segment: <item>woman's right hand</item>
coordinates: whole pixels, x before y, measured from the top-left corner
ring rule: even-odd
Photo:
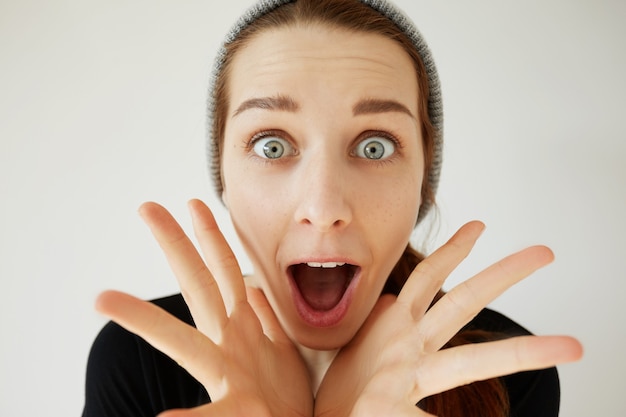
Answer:
[[[189,202],[195,233],[205,259],[203,259],[185,233],[168,211],[156,203],[145,203],[139,211],[163,250],[179,282],[183,296],[192,314],[197,328],[187,325],[153,304],[123,293],[111,291],[101,294],[96,305],[97,310],[132,332],[138,335],[179,363],[205,387],[213,403],[188,410],[174,410],[163,413],[161,417],[224,416],[310,417],[313,412],[313,400],[309,377],[306,367],[296,348],[285,334],[260,290],[246,288],[235,256],[221,233],[209,208],[197,199]]]

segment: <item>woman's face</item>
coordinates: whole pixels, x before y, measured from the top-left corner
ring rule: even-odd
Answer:
[[[418,117],[418,89],[415,70],[409,57],[396,43],[382,36],[344,31],[318,26],[273,29],[257,35],[235,56],[229,77],[229,103],[222,156],[224,198],[239,236],[255,268],[253,282],[262,289],[283,327],[293,341],[309,348],[325,350],[341,347],[351,339],[370,313],[388,276],[407,244],[418,214],[424,165],[420,124]]]

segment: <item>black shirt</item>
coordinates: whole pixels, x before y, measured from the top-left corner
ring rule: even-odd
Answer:
[[[113,322],[109,322],[100,332],[92,347],[87,366],[84,417],[153,417],[165,410],[179,408],[190,408],[210,402],[209,396],[203,386],[174,361],[137,336],[127,331]],[[558,376],[555,367],[546,370],[523,372],[501,378],[508,391],[511,407],[511,417],[558,417],[560,393]],[[528,331],[503,315],[485,308],[467,327],[503,334],[507,336],[529,335]],[[193,324],[193,320],[181,294],[152,301],[157,305],[188,324]]]

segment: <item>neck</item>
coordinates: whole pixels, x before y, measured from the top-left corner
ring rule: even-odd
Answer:
[[[313,394],[316,395],[317,392],[326,372],[330,366],[335,357],[338,352],[338,350],[323,351],[311,349],[298,344],[297,346],[300,353],[307,366],[310,375]]]

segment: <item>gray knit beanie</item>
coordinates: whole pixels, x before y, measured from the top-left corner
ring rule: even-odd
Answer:
[[[428,112],[431,122],[435,129],[433,156],[432,164],[427,178],[434,195],[437,191],[441,168],[443,148],[443,110],[440,83],[435,64],[430,51],[425,41],[410,18],[401,10],[390,2],[385,0],[360,0],[360,2],[369,6],[386,17],[396,25],[411,41],[416,50],[421,57],[428,77],[429,89]],[[209,136],[207,148],[209,155],[211,173],[216,191],[220,197],[223,190],[219,159],[218,138],[214,137],[214,129],[216,106],[216,84],[223,67],[226,56],[226,45],[235,40],[243,30],[260,17],[283,5],[298,0],[260,0],[242,15],[227,34],[222,45],[217,54],[210,80],[208,99],[207,118]],[[423,202],[418,215],[418,222],[427,214],[431,207],[429,202]]]

